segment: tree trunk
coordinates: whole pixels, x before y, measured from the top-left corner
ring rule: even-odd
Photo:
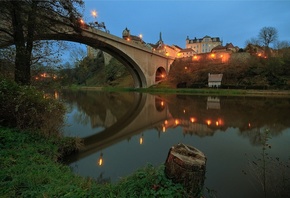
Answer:
[[[186,189],[189,195],[193,197],[200,197],[200,194],[203,188],[205,178],[206,164],[206,158],[204,154],[196,148],[182,144],[179,144],[172,147],[169,152],[165,164],[165,173],[167,177],[176,183],[181,183]]]
[[[31,80],[30,61],[30,56],[26,54],[26,52],[25,47],[16,45],[16,49],[15,66],[15,72],[14,79],[15,77],[15,82],[21,85],[30,85]]]
[[[23,7],[21,6],[21,2],[15,1],[11,2],[12,6],[11,13],[12,18],[13,30],[14,30],[13,34],[15,42],[16,49],[15,66],[15,82],[22,85],[30,85],[31,81],[31,69],[30,71],[31,63],[31,58],[33,46],[33,42],[35,27],[36,17],[37,1],[33,1],[33,2],[28,13],[27,24],[27,28],[26,39],[24,32],[24,24],[25,22],[23,18]]]

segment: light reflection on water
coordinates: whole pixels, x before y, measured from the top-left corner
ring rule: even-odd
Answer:
[[[89,91],[77,93],[63,92],[61,97],[71,109],[66,116],[69,127],[64,129],[66,135],[83,137],[87,146],[83,153],[70,158],[70,165],[77,174],[94,178],[99,181],[107,181],[116,182],[120,178],[128,175],[149,163],[155,166],[159,166],[165,162],[170,147],[179,143],[188,144],[202,151],[207,156],[205,187],[217,192],[217,197],[264,197],[261,174],[262,170],[259,166],[254,167],[255,163],[260,163],[263,145],[263,138],[268,128],[271,138],[268,142],[271,147],[266,149],[271,157],[266,164],[275,172],[267,174],[269,179],[276,175],[274,167],[280,162],[289,163],[290,137],[289,98],[273,98],[215,97],[178,95],[154,96],[148,94],[128,93],[106,93]],[[282,188],[274,187],[272,183],[267,183],[267,188],[277,192]],[[285,176],[290,178],[289,168],[286,168]],[[276,184],[282,181],[275,180]]]

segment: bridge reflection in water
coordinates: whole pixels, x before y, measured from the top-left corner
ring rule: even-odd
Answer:
[[[99,181],[116,181],[121,177],[125,176],[144,166],[148,163],[158,165],[164,163],[170,147],[181,142],[195,147],[202,151],[208,159],[205,186],[218,191],[220,197],[259,197],[259,184],[249,178],[248,162],[252,156],[260,156],[262,150],[267,143],[271,145],[270,153],[279,158],[279,162],[289,158],[290,121],[289,116],[290,98],[242,97],[226,97],[179,95],[171,95],[155,96],[143,93],[108,93],[87,91],[78,93],[64,92],[59,96],[68,104],[75,104],[72,108],[86,115],[87,121],[73,119],[69,121],[72,127],[78,122],[88,123],[94,132],[83,136],[85,145],[81,152],[68,158],[68,162],[75,172],[84,176],[92,177]],[[273,139],[265,143],[265,129],[269,129],[269,135]],[[284,176],[290,178],[289,167]],[[258,170],[256,168],[253,175],[257,174]],[[271,162],[271,170],[275,172]],[[63,130],[67,132],[72,128]],[[67,114],[76,113],[72,111]],[[254,161],[258,159],[254,157]]]
[[[121,141],[129,138],[140,133],[149,128],[159,128],[165,122],[172,119],[167,107],[162,99],[149,94],[135,93],[135,98],[130,107],[124,116],[118,120],[111,126],[100,132],[96,134],[88,136],[83,138],[84,146],[79,153],[70,157],[69,160],[70,163],[104,149]],[[142,143],[143,139],[140,139],[140,144]],[[164,125],[161,129],[165,130]]]

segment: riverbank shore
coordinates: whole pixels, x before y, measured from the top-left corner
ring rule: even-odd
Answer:
[[[183,94],[206,95],[235,96],[257,96],[278,97],[290,97],[290,90],[266,90],[244,89],[219,89],[203,88],[199,89],[181,88],[161,88],[157,87],[147,88],[132,88],[112,87],[79,87],[73,89],[85,90],[106,91],[133,91],[140,92],[153,93],[151,94],[158,93],[162,93]]]
[[[156,167],[148,165],[123,178],[117,184],[107,183],[103,181],[97,181],[91,178],[84,178],[74,174],[69,166],[62,164],[58,161],[60,148],[63,143],[64,139],[45,138],[39,134],[8,128],[4,128],[0,127],[0,180],[0,193],[1,197],[13,197],[17,198],[28,197],[119,197],[167,197],[171,196],[178,197],[186,197],[184,188],[179,184],[175,184],[170,180],[165,177],[164,170],[164,166]],[[158,186],[158,188],[153,187]]]

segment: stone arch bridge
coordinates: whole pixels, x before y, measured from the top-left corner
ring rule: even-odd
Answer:
[[[169,72],[171,64],[174,60],[174,57],[167,56],[158,52],[144,44],[132,41],[128,41],[104,31],[82,23],[79,28],[67,25],[63,23],[54,25],[51,30],[37,35],[35,36],[35,40],[61,40],[81,43],[101,50],[113,56],[127,67],[134,80],[135,88],[144,88],[149,87],[163,80]],[[0,41],[0,48],[13,44],[8,38],[7,42]],[[0,36],[3,37],[0,32]]]

